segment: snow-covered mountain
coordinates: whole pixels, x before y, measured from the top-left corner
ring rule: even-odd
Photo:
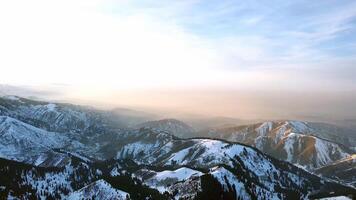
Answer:
[[[140,124],[137,125],[136,128],[148,128],[155,129],[163,131],[166,131],[178,137],[192,137],[192,133],[194,133],[195,132],[193,128],[185,123],[181,121],[174,119],[161,119],[163,120],[154,121],[150,121]]]
[[[0,115],[10,116],[37,127],[50,131],[64,133],[71,133],[92,134],[102,129],[106,126],[112,126],[116,125],[111,119],[107,112],[97,110],[86,107],[67,104],[51,103],[47,102],[35,101],[14,96],[11,98],[0,98]]]
[[[69,134],[65,133],[60,133],[47,131],[7,116],[0,116],[0,157],[8,159],[22,162],[38,166],[49,167],[54,167],[65,166],[70,160],[69,155],[75,156],[82,159],[88,159],[80,155],[84,152],[88,155],[94,151],[95,147],[89,147],[77,140]]]
[[[31,137],[34,135],[45,135],[52,136],[47,139],[49,140],[59,142],[64,140],[61,145],[47,143],[52,148],[60,148],[68,152],[77,153],[100,159],[104,159],[106,155],[99,156],[94,154],[98,152],[101,145],[106,144],[111,141],[111,136],[117,134],[121,129],[123,125],[120,120],[115,118],[111,111],[96,110],[96,109],[68,104],[54,103],[40,101],[36,101],[14,96],[10,97],[0,97],[0,116],[8,117],[17,121],[28,129],[33,130],[26,133]],[[22,135],[22,130],[13,131],[13,134],[17,134],[19,139],[20,143],[26,143],[25,139]],[[45,141],[42,146],[47,144]],[[52,140],[51,137],[57,137]],[[24,145],[24,148],[29,148]],[[17,127],[16,129],[21,129]]]
[[[353,152],[352,149],[356,143],[348,143],[354,139],[351,137],[346,137],[340,134],[336,143],[333,137],[338,134],[334,132],[329,133],[330,129],[321,129],[322,126],[312,123],[297,121],[269,121],[269,122],[233,127],[210,130],[199,134],[205,134],[214,137],[242,143],[253,146],[266,153],[275,157],[307,168],[308,169],[312,169],[327,165],[337,160],[347,157]]]
[[[313,176],[306,175],[305,179],[303,178],[305,171],[294,166],[267,156],[256,149],[244,145],[217,140],[209,139],[181,139],[173,137],[165,132],[157,133],[150,129],[142,129],[134,134],[140,135],[141,140],[129,142],[118,149],[117,159],[131,159],[140,164],[146,164],[154,166],[162,166],[178,168],[188,166],[192,168],[201,169],[208,171],[218,167],[223,167],[231,173],[234,180],[240,181],[227,182],[231,185],[244,185],[244,189],[249,191],[250,198],[257,194],[262,197],[267,198],[277,198],[279,191],[278,187],[288,188],[297,187],[292,190],[302,190],[307,187],[309,181],[313,180]],[[162,189],[160,183],[148,180],[145,180],[155,188]],[[259,185],[251,188],[246,186],[250,184]],[[242,188],[236,188],[239,192]],[[316,181],[314,184],[319,185]]]
[[[0,97],[0,158],[0,177],[12,177],[0,179],[0,198],[41,199],[91,198],[99,196],[103,199],[118,195],[129,194],[131,199],[292,199],[304,199],[337,195],[356,194],[354,189],[319,177],[293,165],[273,158],[252,147],[238,143],[215,139],[203,138],[181,139],[164,130],[145,126],[141,128],[134,129],[120,128],[112,116],[105,112],[72,105],[41,102],[16,97],[4,99]]]
[[[65,154],[54,151],[53,149],[60,148],[70,144],[71,142],[68,137],[63,134],[57,134],[53,132],[49,132],[35,127],[22,122],[13,118],[5,116],[0,116],[0,157],[9,159],[28,163],[36,165],[40,165],[50,159],[52,160],[54,166],[60,165],[66,162],[67,157]]]

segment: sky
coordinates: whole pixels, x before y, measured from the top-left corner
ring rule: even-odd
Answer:
[[[62,98],[113,106],[157,107],[185,112],[253,118],[261,117],[321,116],[350,118],[355,117],[356,99],[356,2],[352,0],[335,0],[313,1],[302,0],[240,1],[213,1],[207,0],[173,1],[83,0],[9,0],[0,1],[0,84],[6,84],[58,91]]]

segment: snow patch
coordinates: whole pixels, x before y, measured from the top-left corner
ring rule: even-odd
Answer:
[[[161,181],[166,179],[169,178],[176,179],[179,181],[185,180],[186,179],[192,176],[201,176],[203,173],[199,171],[195,170],[185,167],[181,168],[180,168],[174,171],[167,170],[160,172],[157,173],[153,178],[157,180],[157,181]]]
[[[81,189],[70,194],[66,199],[67,200],[89,199],[93,199],[110,200],[115,199],[120,200],[124,200],[128,199],[129,195],[129,194],[123,191],[113,188],[110,184],[103,180],[99,180]]]
[[[47,109],[50,111],[55,111],[56,105],[57,104],[50,103],[46,105]]]

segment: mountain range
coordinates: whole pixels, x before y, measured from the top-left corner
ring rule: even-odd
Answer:
[[[212,129],[198,133],[201,135],[206,135],[210,137],[225,139],[229,141],[239,142],[253,146],[266,153],[275,157],[309,169],[313,169],[318,168],[347,157],[355,153],[356,135],[349,130],[346,130],[339,127],[328,124],[313,123],[298,121],[290,121],[269,121],[261,123],[223,128]]]
[[[268,123],[252,126],[254,130],[244,136],[243,131],[224,134],[220,130],[208,130],[208,137],[180,138],[184,136],[203,133],[194,133],[194,129],[180,121],[170,119],[143,123],[133,127],[129,127],[115,116],[114,112],[73,105],[38,101],[13,96],[0,98],[0,177],[4,177],[0,183],[0,197],[7,199],[17,198],[22,199],[173,199],[308,199],[342,195],[356,195],[355,187],[340,182],[321,168],[340,159],[346,159],[352,155],[352,142],[339,138],[335,143],[330,132],[317,135],[307,129],[312,126],[301,123],[289,122]],[[293,147],[304,144],[304,136],[307,147],[311,142],[316,149],[303,155],[313,159],[307,162],[298,157],[299,149]],[[288,147],[282,159],[262,147],[268,146],[281,152]],[[288,140],[293,140],[296,144],[289,144]],[[318,167],[315,173],[310,172]]]

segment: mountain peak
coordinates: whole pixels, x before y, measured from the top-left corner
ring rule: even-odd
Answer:
[[[101,179],[99,180],[94,182],[88,185],[81,189],[70,194],[66,199],[68,200],[89,199],[94,199],[109,200],[113,199],[120,200],[124,200],[129,199],[129,194],[123,191],[113,188],[110,184],[105,181]]]

